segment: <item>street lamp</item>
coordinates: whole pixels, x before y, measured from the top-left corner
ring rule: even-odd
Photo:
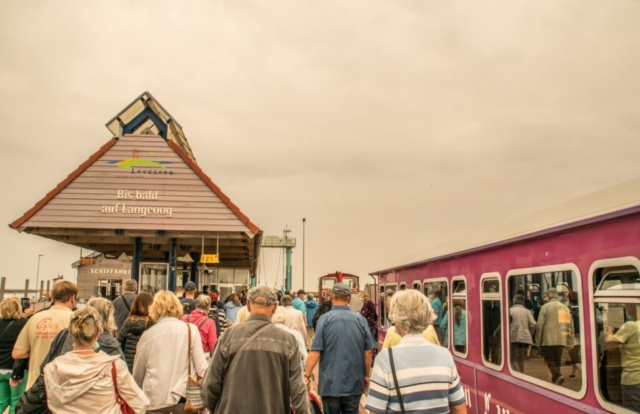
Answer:
[[[37,274],[36,279],[36,289],[39,294],[40,292],[40,295],[37,295],[36,300],[36,302],[39,302],[41,294],[41,292],[37,289],[39,289],[38,285],[39,279],[40,259],[45,255],[39,253],[38,258]]]
[[[305,288],[305,226],[306,218],[304,218],[302,219],[303,227],[303,278],[302,285],[303,291]]]

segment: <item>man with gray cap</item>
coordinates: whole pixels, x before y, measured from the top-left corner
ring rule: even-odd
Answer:
[[[324,414],[357,414],[359,410],[359,402],[362,394],[366,392],[369,386],[372,358],[371,350],[377,346],[371,336],[366,319],[358,313],[352,312],[348,305],[351,299],[351,291],[348,285],[340,282],[333,285],[331,296],[333,305],[330,311],[320,317],[317,323],[315,336],[308,357],[304,377],[305,384],[309,387],[309,381],[316,364],[320,361],[319,372],[319,386],[318,393],[322,398]]]
[[[279,414],[291,411],[292,406],[296,413],[306,414],[310,413],[308,397],[302,378],[301,359],[297,341],[294,336],[276,327],[269,321],[278,306],[276,293],[268,286],[260,286],[249,290],[247,306],[251,316],[246,321],[229,329],[217,342],[210,369],[204,380],[201,393],[205,407],[216,414],[235,413],[252,413]]]
[[[549,300],[540,310],[537,323],[536,332],[536,342],[543,352],[546,365],[551,373],[551,381],[557,385],[562,385],[564,381],[560,371],[562,355],[564,349],[570,350],[573,346],[574,342],[574,327],[571,312],[568,307],[561,303],[558,299],[558,292],[556,288],[550,288],[547,292],[547,296]]]

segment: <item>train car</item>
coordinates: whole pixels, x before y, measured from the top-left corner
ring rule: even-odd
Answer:
[[[387,315],[388,297],[398,290],[415,289],[430,297],[434,310],[439,310],[438,319],[434,321],[442,344],[452,352],[465,392],[468,411],[476,413],[506,414],[544,412],[552,413],[603,412],[632,413],[640,410],[624,399],[640,389],[640,338],[638,316],[640,310],[640,179],[635,179],[527,217],[490,232],[493,237],[470,237],[462,247],[449,246],[425,259],[371,273],[379,280],[379,298],[377,302],[379,315]],[[524,304],[538,324],[531,339],[558,336],[565,342],[554,355],[553,347],[511,343],[512,323],[510,316],[516,295],[522,295]],[[555,295],[564,307],[555,315],[539,317],[542,308]],[[382,343],[389,322],[386,317],[380,317],[378,342]]]
[[[359,311],[362,307],[362,303],[358,296],[360,286],[359,281],[359,276],[347,273],[340,272],[329,273],[323,276],[319,277],[319,303],[321,304],[326,300],[330,298],[330,293],[332,288],[335,283],[346,283],[351,288],[352,296],[350,304],[350,308],[355,311]]]

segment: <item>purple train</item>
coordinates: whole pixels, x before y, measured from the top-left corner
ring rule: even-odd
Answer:
[[[371,273],[378,281],[378,315],[387,315],[388,299],[396,290],[416,289],[428,296],[439,317],[434,322],[442,346],[448,347],[453,355],[465,390],[468,412],[487,414],[603,412],[629,413],[640,412],[637,399],[640,392],[640,217],[640,178],[616,186],[541,212],[491,232],[492,242],[482,236],[466,239],[464,247],[448,247],[427,259]],[[514,326],[511,313],[516,305],[526,308],[537,325],[528,327],[530,340],[522,339],[521,326]],[[540,317],[542,306],[555,299],[562,304],[557,313]],[[380,345],[390,323],[386,317],[379,317],[379,340]],[[561,338],[561,347],[544,346],[546,338]]]

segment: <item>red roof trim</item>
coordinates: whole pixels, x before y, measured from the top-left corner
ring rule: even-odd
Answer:
[[[176,143],[172,141],[168,141],[169,146],[176,152],[203,181],[232,211],[254,234],[258,234],[260,230],[257,226],[253,224],[247,216],[243,214],[240,210],[221,190],[202,170]]]
[[[24,215],[9,225],[11,228],[16,229],[33,216],[68,185],[105,153],[117,143],[117,138],[113,138],[104,145],[87,160],[68,176],[65,180],[60,183],[31,209],[27,211]]]

